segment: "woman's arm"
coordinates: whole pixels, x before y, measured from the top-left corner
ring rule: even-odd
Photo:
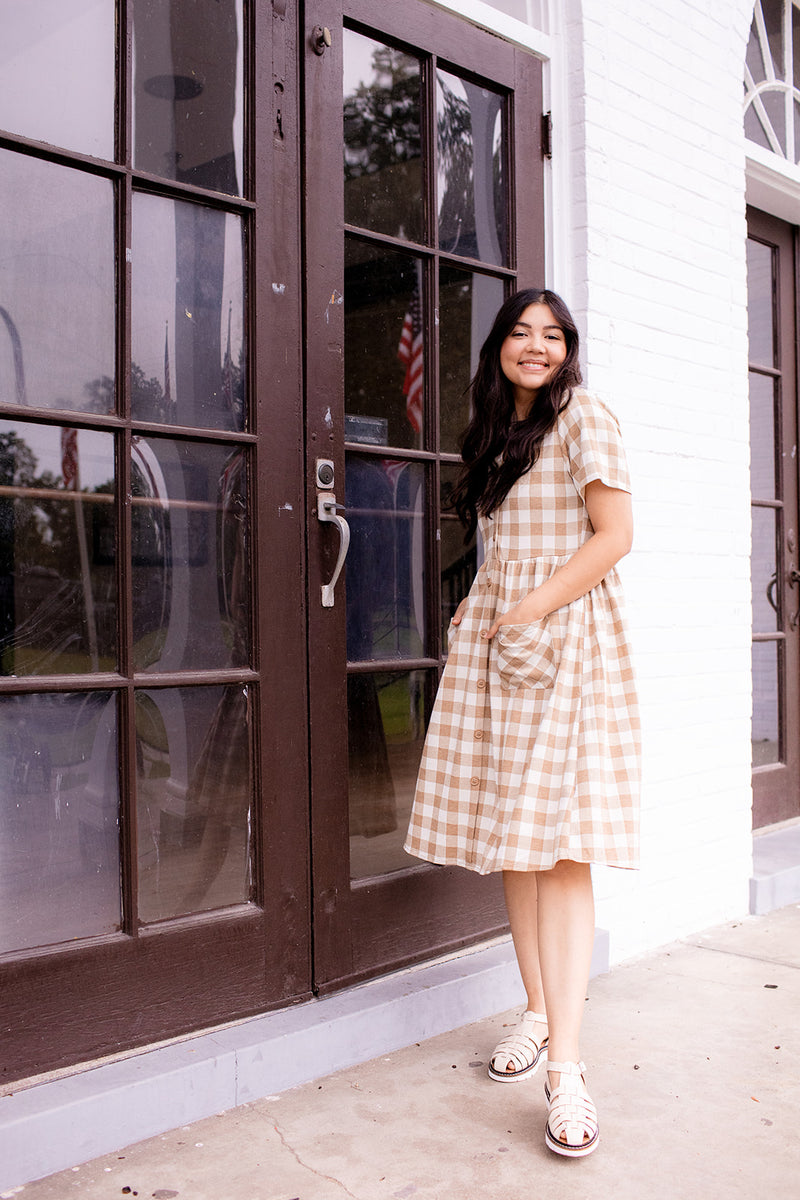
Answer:
[[[594,532],[590,538],[547,580],[499,618],[480,635],[489,640],[494,637],[501,625],[530,623],[542,619],[554,611],[574,601],[595,587],[631,548],[633,528],[631,498],[627,492],[609,487],[598,479],[586,485],[584,500]]]

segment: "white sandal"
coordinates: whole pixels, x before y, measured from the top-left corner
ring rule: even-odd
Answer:
[[[546,1083],[545,1092],[548,1103],[548,1116],[545,1131],[546,1145],[556,1153],[568,1157],[580,1157],[592,1153],[599,1143],[599,1131],[596,1107],[586,1091],[583,1075],[585,1068],[583,1063],[559,1062],[547,1061],[547,1071],[560,1074],[559,1084],[552,1089]]]
[[[532,1035],[532,1026],[537,1023],[546,1025],[547,1021],[546,1015],[528,1010],[522,1014],[520,1025],[500,1041],[493,1052],[488,1069],[489,1076],[494,1080],[502,1082],[515,1082],[524,1078],[530,1078],[536,1071],[546,1053],[548,1042],[547,1034],[538,1044]]]

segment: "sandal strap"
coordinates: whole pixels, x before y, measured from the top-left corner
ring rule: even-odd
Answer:
[[[583,1076],[586,1070],[585,1065],[582,1061],[577,1063],[573,1062],[558,1062],[548,1059],[547,1064],[547,1071],[572,1076]]]
[[[548,1126],[552,1139],[568,1147],[579,1148],[594,1141],[598,1132],[598,1121],[596,1107],[586,1091],[583,1077],[584,1063],[562,1063],[548,1061],[547,1070],[560,1073],[559,1085],[553,1088],[549,1095]]]
[[[580,1146],[587,1135],[590,1140],[597,1134],[598,1126],[597,1109],[588,1096],[578,1096],[557,1090],[552,1093],[548,1118],[548,1125],[552,1135],[556,1141],[564,1140],[567,1145]]]
[[[520,1025],[499,1041],[492,1054],[490,1062],[495,1063],[498,1058],[506,1059],[504,1070],[514,1066],[518,1071],[536,1062],[548,1040],[547,1033],[539,1043],[527,1030],[537,1023],[546,1024],[546,1016],[528,1010],[521,1015]]]

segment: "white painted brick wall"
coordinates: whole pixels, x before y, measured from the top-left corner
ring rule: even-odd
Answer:
[[[637,660],[644,729],[643,862],[640,873],[597,869],[598,924],[609,928],[614,961],[747,911],[751,864],[750,717],[750,539],[745,242],[745,159],[742,125],[742,78],[753,0],[553,0],[550,5],[513,0],[463,1],[464,16],[488,27],[487,7],[514,16],[550,33],[546,94],[553,111],[556,152],[552,167],[550,282],[566,296],[581,325],[587,382],[609,400],[623,422],[633,473],[637,529],[635,551],[623,565]]]
[[[570,220],[561,232],[569,241],[568,295],[581,318],[588,383],[610,401],[623,422],[634,478],[637,530],[635,551],[623,566],[638,665],[644,729],[643,866],[639,873],[597,870],[598,923],[610,929],[614,961],[746,911],[751,867],[749,478],[742,71],[752,8],[751,0],[665,0],[659,5],[633,0],[566,0],[560,33],[569,111],[553,113],[568,129],[560,143],[569,155]]]

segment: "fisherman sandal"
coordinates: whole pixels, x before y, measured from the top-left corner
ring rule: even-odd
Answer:
[[[565,1157],[579,1157],[588,1155],[596,1149],[599,1141],[599,1132],[596,1107],[587,1093],[583,1076],[586,1067],[581,1063],[547,1061],[547,1071],[560,1074],[559,1084],[552,1088],[546,1082],[545,1093],[548,1103],[548,1115],[545,1131],[545,1141],[549,1149]]]
[[[535,1024],[547,1025],[546,1015],[528,1010],[523,1013],[519,1025],[499,1042],[493,1052],[488,1069],[489,1076],[494,1080],[502,1082],[512,1082],[531,1077],[536,1071],[546,1054],[548,1043],[547,1033],[539,1044],[533,1036],[533,1028]]]

